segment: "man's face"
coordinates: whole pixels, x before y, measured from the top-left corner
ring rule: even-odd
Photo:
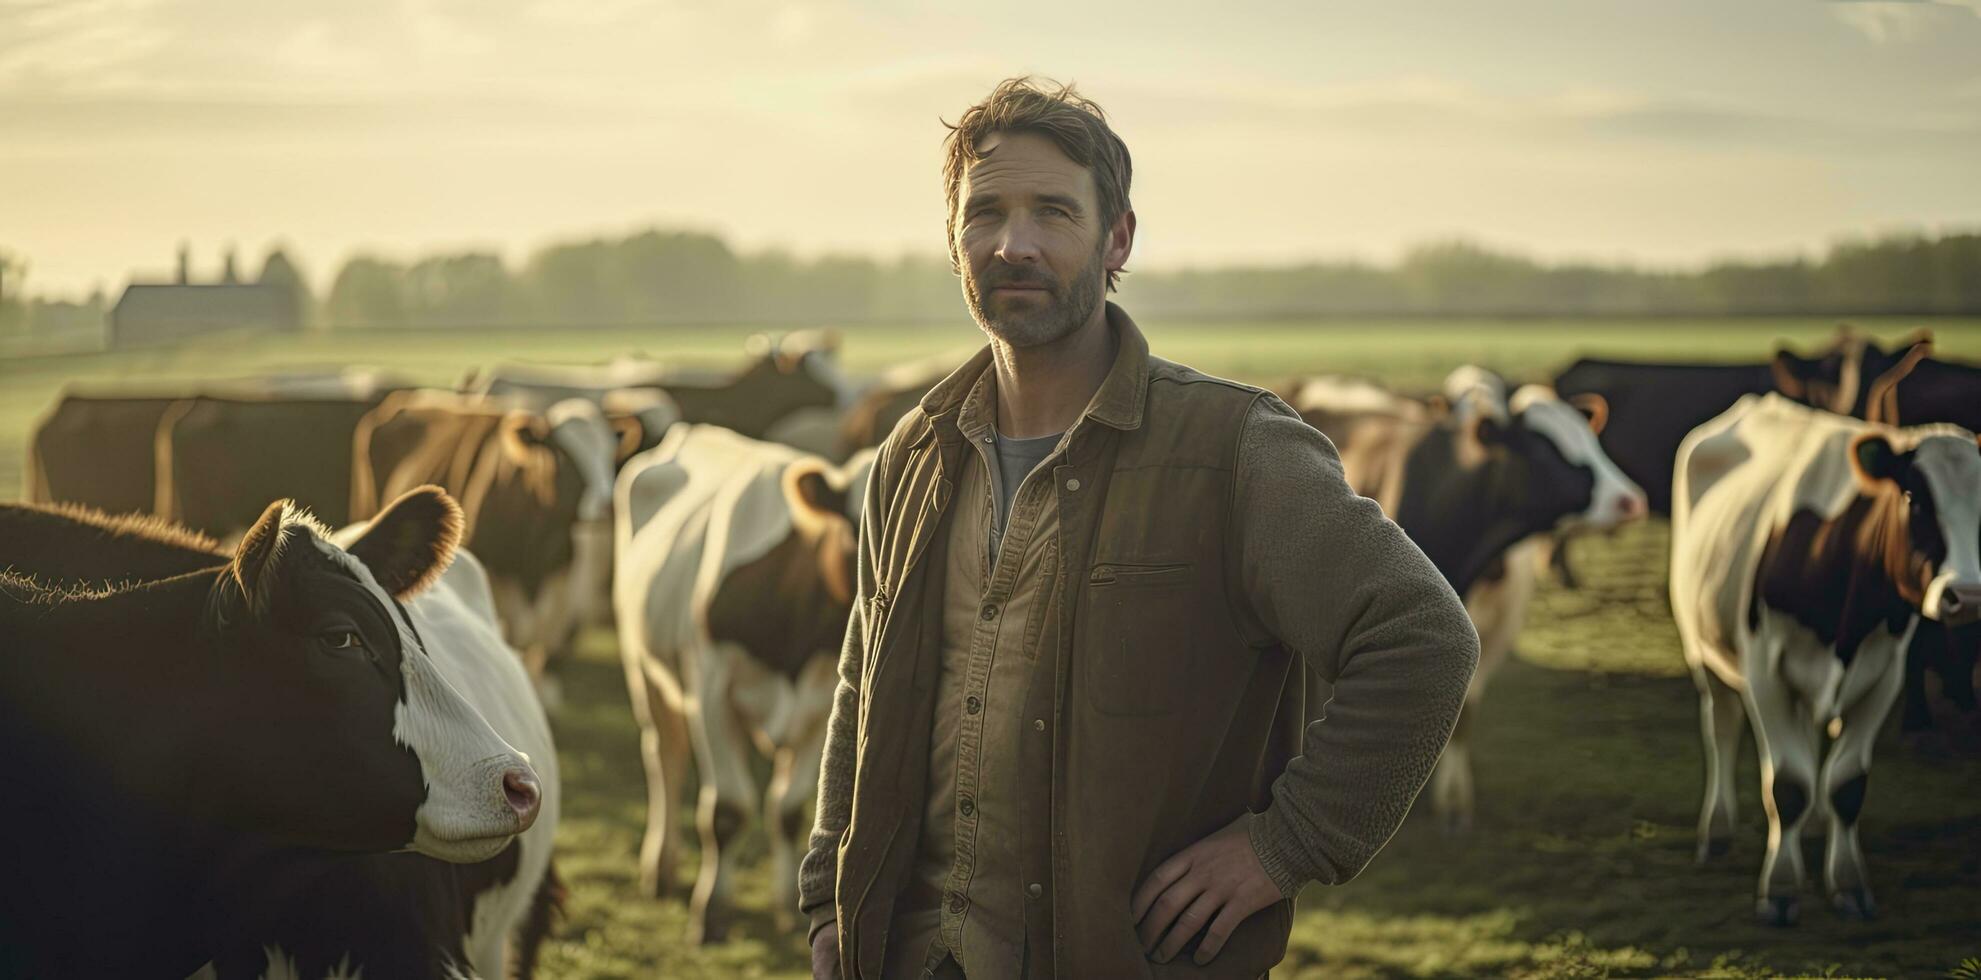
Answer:
[[[989,334],[1015,347],[1034,347],[1060,340],[1090,320],[1101,304],[1107,271],[1126,262],[1128,234],[1116,235],[1102,225],[1092,173],[1064,155],[1048,137],[1033,133],[993,133],[978,145],[984,157],[966,169],[958,195],[957,243],[965,294],[977,322]]]

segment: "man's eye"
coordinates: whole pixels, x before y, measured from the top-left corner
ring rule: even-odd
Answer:
[[[1049,216],[1066,217],[1071,216],[1064,209],[1053,206],[1049,206],[1042,209],[1041,213]]]

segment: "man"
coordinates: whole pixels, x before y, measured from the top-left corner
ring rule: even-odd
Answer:
[[[1131,318],[1104,298],[1128,260],[1137,219],[1129,206],[1130,156],[1097,107],[1071,90],[1012,79],[964,114],[946,142],[950,249],[968,304],[991,344],[931,391],[882,444],[864,501],[855,602],[823,761],[817,822],[800,875],[818,977],[1258,977],[1285,954],[1293,896],[1309,881],[1341,883],[1356,875],[1398,826],[1449,736],[1478,653],[1464,608],[1426,557],[1370,502],[1349,491],[1333,446],[1272,395],[1154,358]],[[1334,685],[1326,713],[1303,702],[1305,669]]]

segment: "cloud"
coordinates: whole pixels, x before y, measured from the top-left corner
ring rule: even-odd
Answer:
[[[1837,20],[1861,33],[1875,43],[1883,44],[1913,41],[1928,35],[1932,26],[1946,17],[1973,15],[1981,18],[1981,0],[1828,0],[1832,14]]]

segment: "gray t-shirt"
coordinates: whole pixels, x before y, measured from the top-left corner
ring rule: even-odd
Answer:
[[[1021,439],[1008,437],[993,431],[997,461],[993,482],[997,488],[998,504],[990,534],[990,547],[994,562],[1015,495],[1026,477],[1056,449],[1064,433]]]

